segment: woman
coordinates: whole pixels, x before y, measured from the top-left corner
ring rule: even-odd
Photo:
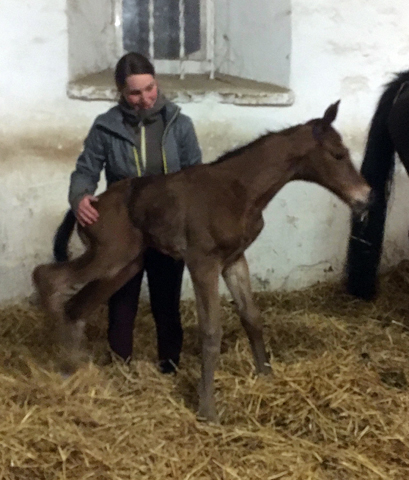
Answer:
[[[118,104],[103,114],[97,117],[84,143],[84,149],[79,157],[70,181],[69,202],[79,224],[86,225],[98,221],[98,213],[92,204],[98,200],[93,196],[100,178],[100,173],[104,169],[108,185],[127,177],[166,174],[201,163],[201,153],[191,119],[180,112],[180,108],[168,100],[159,92],[153,65],[143,55],[131,52],[123,56],[118,62],[115,69],[115,79],[120,98]],[[151,308],[156,323],[159,363],[162,373],[174,372],[179,362],[183,337],[179,308],[184,263],[152,249],[146,252],[144,259],[144,270],[140,272],[111,297],[108,304],[109,312],[108,338],[111,350],[126,361],[130,360],[132,354],[134,321],[137,311],[143,272],[147,271]]]

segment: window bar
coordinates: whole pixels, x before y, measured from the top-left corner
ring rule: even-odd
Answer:
[[[185,77],[185,5],[184,0],[179,0],[179,41],[180,47],[179,51],[180,67],[180,78],[182,81]]]
[[[117,0],[113,4],[113,22],[115,27],[116,47],[116,57],[120,57],[124,54],[123,47],[123,41],[122,20],[123,16],[122,7],[122,1]]]
[[[152,62],[154,61],[154,57],[155,53],[154,48],[154,0],[149,0],[148,8],[149,16],[149,20],[148,24],[149,28],[149,55]]]
[[[207,0],[207,59],[209,63],[209,77],[212,81],[215,77],[215,66],[214,62],[215,48],[215,7],[214,0]]]

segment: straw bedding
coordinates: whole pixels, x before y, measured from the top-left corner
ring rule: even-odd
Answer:
[[[95,361],[87,363],[66,380],[53,370],[52,334],[49,322],[35,306],[25,305],[3,307],[0,311],[0,478],[9,480],[58,479],[176,479],[181,480],[224,479],[303,480],[406,479],[409,466],[409,396],[407,386],[409,375],[409,267],[406,262],[383,278],[381,296],[373,303],[361,302],[347,296],[339,285],[319,285],[301,292],[285,293],[258,293],[256,298],[264,320],[266,342],[271,353],[274,376],[256,378],[247,341],[229,300],[222,300],[224,332],[220,367],[216,375],[217,403],[221,421],[219,426],[196,421],[197,394],[196,387],[200,373],[200,351],[193,302],[185,302],[182,307],[186,338],[178,376],[163,376],[156,371],[155,333],[148,305],[142,305],[136,322],[135,359],[128,367],[118,362],[103,367],[102,360],[106,346],[106,312],[103,307],[91,318],[87,332],[89,340],[87,348]]]

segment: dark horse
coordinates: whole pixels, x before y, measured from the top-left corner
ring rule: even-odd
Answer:
[[[353,218],[348,251],[346,271],[347,275],[347,289],[350,294],[369,301],[376,296],[378,269],[381,257],[385,223],[391,183],[393,179],[395,160],[395,152],[398,154],[407,172],[409,173],[409,70],[396,75],[395,79],[386,86],[380,98],[371,122],[367,140],[364,158],[361,169],[361,173],[373,190],[373,200],[366,216],[361,219]]]
[[[195,292],[202,346],[202,371],[199,394],[199,416],[212,421],[217,418],[214,402],[214,374],[220,350],[222,331],[219,316],[219,275],[223,277],[237,307],[241,321],[250,342],[257,372],[266,373],[271,371],[263,340],[262,323],[252,298],[249,272],[244,253],[260,233],[264,225],[262,212],[273,197],[284,185],[293,180],[304,180],[317,183],[327,188],[343,200],[359,215],[366,209],[370,195],[370,188],[354,167],[340,136],[332,126],[338,112],[338,102],[326,110],[324,116],[276,133],[270,133],[245,146],[224,155],[216,162],[193,167],[168,175],[127,179],[116,183],[100,196],[96,207],[99,212],[99,220],[92,225],[77,228],[87,247],[84,254],[69,261],[38,266],[33,273],[33,279],[45,310],[61,326],[61,341],[74,353],[80,337],[82,320],[100,303],[104,301],[140,270],[145,249],[151,247],[177,258],[183,258],[190,273]]]

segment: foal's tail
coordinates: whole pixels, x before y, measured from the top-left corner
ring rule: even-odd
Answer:
[[[69,241],[75,226],[76,218],[72,210],[70,208],[66,213],[62,222],[58,228],[55,234],[53,241],[53,255],[56,262],[62,262],[68,260],[68,247]]]
[[[367,140],[364,158],[361,168],[361,173],[373,190],[373,201],[365,218],[352,220],[347,260],[347,289],[349,293],[365,300],[369,300],[375,297],[377,286],[377,274],[381,256],[387,208],[394,171],[395,155],[395,149],[388,128],[388,120],[391,109],[404,83],[409,81],[409,70],[397,75],[393,81],[388,84],[380,98],[372,119]]]

